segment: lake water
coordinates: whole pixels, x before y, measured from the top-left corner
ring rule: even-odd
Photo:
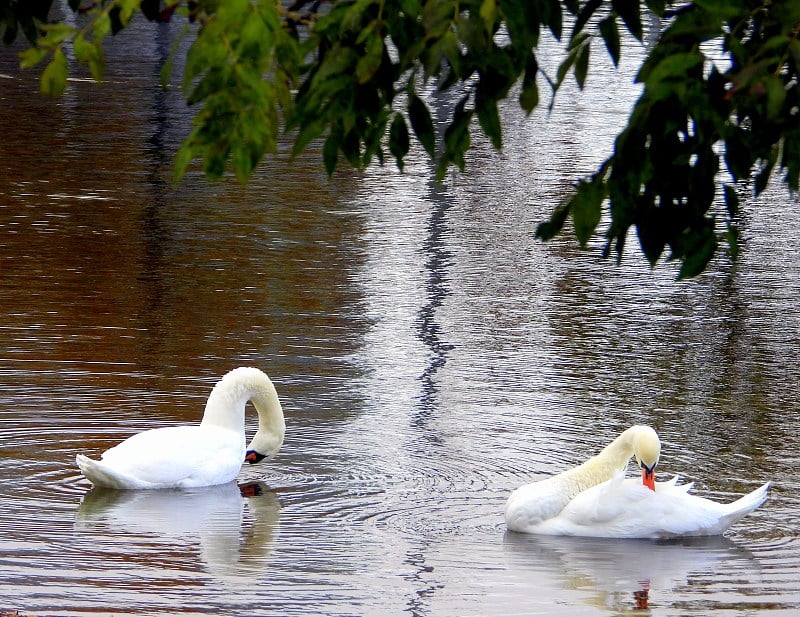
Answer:
[[[139,24],[108,48],[109,73],[102,87],[78,78],[59,101],[41,98],[32,74],[18,74],[12,54],[0,63],[0,438],[0,609],[63,615],[411,615],[415,616],[794,615],[800,612],[800,555],[797,465],[800,434],[797,353],[800,336],[800,263],[796,244],[800,203],[777,186],[744,210],[742,255],[734,266],[722,253],[696,281],[676,282],[673,264],[650,268],[631,251],[619,266],[601,259],[596,245],[582,252],[569,235],[544,245],[532,233],[575,182],[605,158],[637,92],[630,79],[642,50],[631,48],[621,70],[592,72],[587,94],[566,89],[553,116],[505,110],[505,145],[500,155],[478,138],[466,172],[433,183],[433,167],[417,153],[402,174],[390,167],[325,176],[318,152],[267,160],[246,188],[228,180],[212,184],[193,173],[179,186],[170,185],[169,160],[192,120],[177,91],[158,88],[158,71],[176,26]],[[576,540],[507,534],[501,513],[512,489],[582,462],[632,423],[651,423],[663,438],[659,480],[679,473],[704,496],[726,502],[770,479],[775,483],[767,503],[720,538],[678,542]],[[191,491],[103,492],[93,490],[74,465],[75,453],[95,455],[138,430],[198,421],[212,384],[229,368],[258,365],[274,379],[287,417],[286,445],[271,463],[244,467],[236,484]]]

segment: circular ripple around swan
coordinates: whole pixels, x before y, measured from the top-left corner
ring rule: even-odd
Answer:
[[[472,471],[466,473],[457,465],[434,464],[429,460],[421,459],[402,469],[351,468],[348,472],[315,479],[311,492],[318,500],[305,502],[304,508],[343,525],[366,525],[382,530],[391,530],[407,537],[432,537],[461,533],[468,529],[484,529],[494,533],[502,523],[502,509],[506,495],[492,486],[488,476]]]

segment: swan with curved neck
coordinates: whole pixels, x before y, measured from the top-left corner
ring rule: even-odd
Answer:
[[[99,462],[80,454],[75,459],[83,474],[96,486],[120,489],[138,489],[209,486],[226,483],[235,479],[244,461],[254,463],[274,457],[283,443],[285,428],[283,411],[274,386],[268,377],[258,368],[240,367],[229,372],[215,385],[207,401],[203,417],[199,425],[169,427],[149,430],[135,435],[103,453]],[[259,416],[258,430],[247,447],[244,420],[247,401],[252,402]]]
[[[508,530],[536,534],[618,538],[664,538],[686,536],[718,535],[761,505],[767,498],[770,482],[766,483],[733,502],[725,504],[689,494],[692,484],[677,485],[677,477],[668,482],[654,483],[654,470],[660,456],[660,442],[654,430],[645,426],[633,426],[625,431],[597,455],[577,467],[542,481],[526,485],[514,491],[507,501],[505,516]],[[642,471],[642,480],[625,478],[625,468],[633,455]]]
[[[557,516],[573,498],[589,488],[607,481],[626,468],[631,458],[635,457],[642,470],[643,484],[654,491],[654,471],[660,455],[660,441],[657,434],[650,426],[636,425],[624,431],[598,454],[577,467],[541,481],[522,486],[514,491],[507,500],[505,515],[508,528],[513,531],[527,531],[544,521]]]

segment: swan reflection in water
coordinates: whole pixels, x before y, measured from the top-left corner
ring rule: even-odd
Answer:
[[[277,496],[263,483],[253,482],[241,485],[232,482],[221,485],[201,488],[136,491],[94,488],[85,494],[77,512],[76,530],[98,532],[98,528],[107,527],[111,534],[143,534],[157,537],[160,545],[176,543],[184,548],[189,542],[199,545],[201,559],[215,578],[233,585],[247,585],[265,574],[271,547],[277,536],[280,506]],[[127,539],[120,551],[135,559],[137,544]],[[152,540],[139,548],[144,556],[152,553]],[[164,554],[171,553],[171,546],[164,546]]]
[[[755,582],[761,564],[751,553],[723,536],[698,537],[667,540],[611,539],[532,535],[507,532],[504,538],[504,547],[510,570],[522,574],[539,595],[549,588],[558,596],[567,591],[584,592],[584,603],[604,610],[649,612],[651,601],[655,600],[662,607],[676,595],[690,585],[690,580],[723,570],[747,571],[751,583]]]

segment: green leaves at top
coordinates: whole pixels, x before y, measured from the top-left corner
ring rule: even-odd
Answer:
[[[201,157],[206,175],[212,179],[222,177],[229,162],[237,180],[246,181],[265,153],[275,151],[280,127],[280,106],[285,100],[286,83],[278,79],[272,82],[266,76],[286,77],[286,73],[275,64],[277,56],[291,62],[296,53],[296,42],[283,29],[277,6],[269,0],[226,0],[211,17],[203,23],[187,55],[184,73],[184,86],[189,104],[203,105],[194,120],[192,132],[181,148],[176,159],[176,178],[181,178],[192,160]]]
[[[680,276],[693,276],[707,265],[723,232],[735,240],[739,201],[730,185],[756,196],[777,177],[791,190],[800,191],[800,36],[800,3],[796,0],[745,1],[694,0],[681,4],[655,0],[333,0],[322,13],[311,0],[282,3],[271,0],[167,0],[67,1],[70,8],[84,10],[80,20],[48,23],[52,0],[0,2],[0,32],[8,45],[22,32],[34,45],[19,56],[25,69],[43,64],[41,91],[57,96],[66,89],[69,51],[100,80],[104,71],[103,40],[125,26],[137,10],[152,20],[174,13],[198,31],[186,57],[183,86],[188,103],[199,107],[191,132],[178,153],[175,166],[178,178],[199,158],[208,177],[218,177],[230,169],[244,182],[265,153],[274,151],[282,130],[290,133],[295,154],[321,139],[324,166],[330,174],[341,159],[358,168],[383,160],[387,150],[401,168],[415,139],[435,162],[438,179],[453,165],[464,169],[473,127],[479,127],[496,149],[502,147],[502,100],[517,91],[519,105],[528,115],[540,105],[540,84],[550,83],[554,95],[571,74],[582,89],[590,77],[592,43],[601,40],[614,65],[620,64],[626,37],[643,39],[642,10],[661,16],[659,37],[649,43],[637,79],[645,87],[610,155],[536,231],[539,238],[553,237],[571,216],[578,242],[586,246],[607,212],[606,242],[621,256],[627,235],[634,229],[646,258],[653,264],[666,257],[681,261]],[[572,24],[568,43],[553,75],[538,65],[541,32],[548,30],[560,41],[564,24]],[[436,125],[421,92],[452,113]]]

